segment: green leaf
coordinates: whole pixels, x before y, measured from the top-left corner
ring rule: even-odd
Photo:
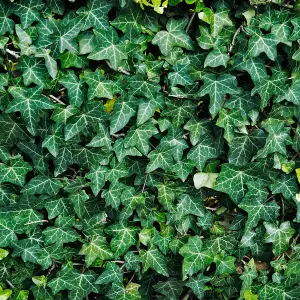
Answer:
[[[123,128],[129,122],[130,118],[136,115],[136,108],[139,103],[139,102],[136,98],[132,96],[128,96],[124,95],[124,96],[119,97],[115,103],[114,107],[114,111],[112,116],[110,120],[110,134],[114,134]]]
[[[172,148],[166,147],[157,147],[156,150],[151,151],[148,155],[150,161],[147,166],[146,170],[148,174],[149,173],[152,172],[157,169],[160,168],[164,170],[171,170],[171,168],[173,164],[172,152]]]
[[[30,56],[22,56],[19,63],[17,67],[22,73],[23,79],[24,84],[27,86],[33,83],[41,87],[45,85],[46,74],[48,73],[47,69],[43,61],[43,59]]]
[[[130,246],[135,245],[136,241],[136,234],[139,230],[139,228],[138,227],[128,226],[128,227],[123,224],[119,223],[121,224],[117,224],[111,225],[104,231],[108,234],[113,236],[112,241],[111,239],[110,246],[111,248],[114,253],[115,257],[118,257],[124,255],[129,248]]]
[[[202,299],[204,295],[205,289],[205,283],[209,282],[210,278],[203,275],[204,274],[199,273],[197,277],[190,277],[188,282],[185,284],[186,286],[191,288],[194,294],[200,299]]]
[[[68,72],[68,73],[62,76],[59,82],[68,89],[68,97],[71,105],[76,105],[74,106],[80,107],[83,102],[84,101],[86,96],[85,93],[85,89],[83,84],[77,77],[74,73],[75,72]]]
[[[205,213],[204,206],[196,197],[188,196],[190,195],[183,194],[180,198],[180,200],[177,205],[177,209],[176,220],[180,220],[187,215],[191,214],[200,217],[204,217]]]
[[[251,199],[245,198],[239,205],[240,208],[244,210],[248,213],[248,218],[246,224],[246,230],[249,230],[253,228],[257,225],[260,220],[268,221],[269,222],[275,220],[278,215],[279,210],[279,206],[277,205],[275,201],[267,202],[263,199]]]
[[[132,127],[131,128],[126,136],[124,140],[124,144],[126,148],[131,147],[136,147],[136,149],[140,151],[142,154],[147,155],[150,150],[150,148],[149,139],[154,135],[158,133],[158,130],[157,130],[152,122],[148,122],[141,125],[142,126],[136,128]]]
[[[82,28],[83,24],[81,18],[77,17],[68,22],[66,26],[62,25],[62,22],[59,22],[55,19],[50,18],[50,24],[48,25],[53,32],[49,41],[51,51],[52,55],[55,59],[62,53],[66,50],[68,50],[73,53],[78,53],[78,44],[75,40]]]
[[[79,253],[81,255],[85,255],[85,262],[87,267],[88,267],[98,258],[102,260],[108,260],[113,258],[113,254],[105,238],[100,236],[96,236],[92,238],[90,242],[83,244],[81,249]]]
[[[192,41],[188,35],[184,30],[184,29],[187,24],[187,19],[181,19],[177,20],[170,18],[166,25],[167,31],[162,30],[157,33],[151,42],[155,45],[158,45],[162,54],[168,56],[171,52],[174,47],[180,47],[184,48],[188,50],[192,50],[194,49]]]
[[[108,263],[105,270],[97,279],[95,283],[98,284],[105,284],[109,283],[122,284],[122,281],[123,277],[119,267],[114,263],[110,262],[108,262]]]
[[[37,128],[37,123],[39,119],[39,113],[41,109],[50,109],[54,108],[54,104],[45,97],[41,95],[42,91],[42,87],[37,87],[29,89],[23,90],[24,89],[12,88],[10,91],[14,98],[14,100],[10,102],[8,106],[6,111],[7,113],[12,112],[17,112],[17,111],[21,112],[23,118],[27,124],[27,128],[31,134],[35,135]]]
[[[6,164],[2,163],[0,163],[0,183],[8,182],[22,187],[25,183],[26,174],[33,169],[28,165],[28,163],[23,160],[20,156],[16,156],[11,158],[10,159]]]
[[[284,198],[288,200],[292,200],[295,196],[297,194],[298,190],[297,182],[295,177],[294,174],[282,174],[281,178],[276,180],[276,182],[271,185],[271,189],[273,194],[276,194],[281,193],[284,197]]]
[[[247,26],[247,30],[246,31],[251,37],[248,43],[248,51],[247,53],[248,57],[257,57],[259,54],[264,53],[272,60],[274,61],[276,59],[277,55],[277,51],[276,47],[277,43],[278,43],[275,35],[271,33],[272,34],[269,34],[263,35],[260,29],[257,28],[253,26]]]
[[[107,29],[108,25],[107,18],[107,14],[110,10],[112,6],[111,3],[107,3],[106,1],[100,0],[89,0],[87,3],[87,7],[80,7],[76,12],[78,15],[82,17],[83,28],[81,29],[84,30],[84,31],[92,27],[98,29]]]
[[[85,212],[85,203],[89,198],[89,197],[84,190],[81,191],[75,194],[73,194],[69,196],[70,200],[74,207],[74,209],[77,215],[81,218],[84,216]]]
[[[184,258],[182,269],[183,278],[184,280],[187,276],[187,275],[191,276],[201,270],[204,270],[205,267],[209,265],[213,260],[213,256],[211,252],[201,249],[203,248],[203,244],[199,236],[193,236],[195,237],[190,237],[187,244],[186,244],[181,248],[179,252]]]
[[[263,148],[266,138],[264,131],[260,130],[253,130],[250,134],[246,135],[247,134],[242,134],[236,135],[232,142],[230,146],[229,155],[228,159],[229,163],[233,164],[237,166],[243,166],[247,164],[251,159],[253,155],[257,153],[258,149]]]
[[[211,51],[207,56],[204,63],[204,67],[208,67],[207,66],[211,67],[215,67],[222,66],[227,67],[227,64],[230,58],[228,54],[226,52],[226,47],[219,47],[221,48],[216,48]]]
[[[178,127],[184,123],[185,119],[191,118],[193,116],[193,112],[195,108],[194,104],[189,100],[177,100],[175,101],[170,99],[166,101],[166,104],[167,108],[163,110],[161,116],[170,117],[172,118],[172,122],[176,128],[177,127]]]
[[[289,242],[293,235],[294,235],[295,231],[290,225],[290,224],[289,220],[285,222],[281,223],[279,227],[276,224],[265,222],[264,221],[264,225],[266,229],[265,242],[268,243],[272,243],[273,245],[273,251],[274,255],[278,256],[288,250],[289,246]]]
[[[155,98],[159,91],[160,87],[156,82],[154,82],[147,80],[144,76],[138,75],[134,75],[136,76],[133,76],[128,80],[130,92],[133,96],[140,96],[150,98],[150,99]]]
[[[85,81],[86,81],[89,86],[88,93],[88,99],[92,99],[97,97],[100,98],[105,98],[112,99],[115,91],[115,84],[114,82],[110,80],[106,80],[99,69],[94,72],[87,72],[84,76]]]
[[[241,93],[237,87],[237,83],[236,78],[231,75],[225,74],[218,77],[212,74],[208,74],[203,76],[204,85],[201,89],[197,95],[201,97],[207,94],[209,94],[211,100],[209,110],[213,117],[219,112],[226,93],[233,95]]]
[[[200,171],[204,170],[205,165],[207,161],[207,160],[218,157],[218,154],[216,146],[216,142],[214,138],[211,134],[206,134],[206,135],[202,137],[200,142],[190,150],[187,156],[188,159],[192,160]]]
[[[149,268],[150,268],[163,275],[168,277],[169,275],[167,263],[166,259],[157,248],[153,247],[152,247],[148,250],[141,250],[140,253],[140,257],[143,265],[143,269],[145,273]]]
[[[221,32],[224,26],[232,26],[233,24],[228,15],[229,11],[226,9],[222,9],[213,14],[213,19],[211,23],[211,28],[212,36],[215,37]]]
[[[38,21],[40,19],[40,15],[39,11],[43,9],[45,4],[44,4],[42,0],[33,1],[29,0],[24,0],[26,1],[18,1],[14,2],[13,9],[14,9],[14,13],[20,17],[22,26],[25,29],[31,25],[34,21]]]
[[[155,291],[165,296],[166,298],[167,299],[174,300],[178,299],[181,294],[182,294],[183,288],[183,283],[180,281],[173,278],[171,278],[164,282],[160,281],[156,284],[153,287]]]
[[[259,164],[255,163],[248,163],[244,168],[240,168],[232,164],[223,164],[216,184],[214,188],[218,191],[225,192],[230,196],[233,201],[238,202],[242,199],[245,194],[246,190],[246,183],[252,180],[254,180],[261,175],[261,169]]]
[[[24,187],[22,190],[23,193],[26,193],[30,195],[37,194],[43,194],[45,193],[51,195],[55,195],[62,186],[61,182],[58,180],[47,177],[46,176],[38,175],[30,180]]]
[[[95,49],[89,54],[88,58],[94,60],[108,60],[111,66],[114,70],[118,70],[118,67],[120,67],[122,61],[127,59],[127,55],[125,45],[119,42],[119,38],[116,31],[113,27],[110,27],[106,30],[102,30],[94,29],[93,31],[97,38],[97,45]]]
[[[0,35],[3,35],[7,33],[7,32],[12,33],[14,28],[14,21],[8,17],[12,14],[12,10],[10,6],[9,6],[4,2],[0,4]]]
[[[48,282],[48,286],[52,289],[53,294],[57,294],[60,290],[69,290],[69,297],[73,299],[81,299],[88,295],[91,292],[98,292],[96,287],[95,282],[97,276],[95,272],[89,271],[83,273],[69,265],[64,265],[56,278],[53,279]]]
[[[74,221],[72,217],[63,217],[59,216],[55,221],[54,226],[50,226],[46,228],[43,232],[43,234],[45,237],[45,244],[47,245],[55,243],[67,243],[76,241],[79,237],[78,233],[72,228]]]

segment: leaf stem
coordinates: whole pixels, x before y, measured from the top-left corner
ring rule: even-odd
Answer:
[[[26,223],[25,225],[29,225],[41,222],[47,223],[50,221],[46,220],[36,220],[38,221],[34,221]]]
[[[7,48],[6,47],[6,52],[18,59],[19,57],[20,59],[20,57],[19,53],[11,50]]]

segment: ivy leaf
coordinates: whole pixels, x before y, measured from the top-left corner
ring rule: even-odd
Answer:
[[[138,99],[133,96],[129,96],[125,95],[120,97],[119,97],[115,103],[114,108],[114,112],[110,120],[110,134],[114,134],[120,130],[129,122],[130,118],[136,115],[136,108],[139,103]]]
[[[286,146],[292,144],[292,141],[289,134],[290,130],[290,128],[284,126],[284,123],[279,120],[270,119],[265,123],[264,123],[263,127],[268,131],[268,135],[264,147],[258,151],[256,156],[254,157],[257,158],[265,158],[268,154],[272,153],[276,153],[276,152],[281,154],[286,155]]]
[[[260,130],[254,130],[248,135],[244,134],[236,135],[232,142],[230,146],[228,161],[233,164],[237,166],[243,166],[247,164],[251,159],[255,153],[257,153],[258,149],[263,148],[266,138],[264,131]]]
[[[271,297],[274,299],[279,300],[278,297],[278,295],[284,295],[285,298],[290,299],[297,299],[298,296],[299,298],[299,288],[297,287],[289,291],[286,291],[285,286],[272,283],[271,283],[264,285],[259,291],[259,299],[266,300]]]
[[[94,236],[96,237],[92,237],[91,241],[88,243],[83,244],[81,249],[79,253],[81,255],[85,255],[85,260],[87,268],[88,267],[98,258],[102,260],[108,260],[113,258],[113,254],[105,238],[100,236]]]
[[[215,140],[211,134],[207,134],[201,138],[201,141],[188,152],[187,158],[191,160],[196,164],[197,168],[201,171],[204,169],[206,161],[212,158],[216,158],[218,155],[216,144]]]
[[[23,81],[26,86],[30,85],[31,83],[35,83],[36,85],[41,86],[41,87],[45,85],[45,78],[46,80],[45,74],[47,74],[47,70],[45,65],[43,61],[43,59],[30,56],[22,56],[18,65],[18,70],[22,71]]]
[[[219,117],[216,124],[220,127],[224,128],[224,137],[227,141],[229,144],[233,141],[236,127],[240,127],[244,126],[246,122],[241,114],[240,110],[236,109],[232,109],[228,112],[225,108],[221,108],[219,112]]]
[[[194,197],[184,194],[180,197],[180,201],[177,205],[177,209],[176,220],[180,220],[187,215],[192,214],[190,215],[195,215],[200,217],[204,217],[205,213],[204,207],[202,203],[201,203]]]
[[[72,226],[74,222],[73,217],[63,217],[59,216],[55,221],[55,226],[50,226],[46,228],[43,232],[43,235],[45,235],[45,244],[48,245],[54,243],[68,243],[76,241],[79,237],[78,233],[72,228]]]
[[[164,282],[160,281],[156,284],[153,287],[155,291],[165,296],[167,299],[174,300],[178,299],[182,293],[183,289],[183,283],[180,281],[173,278],[171,278]]]
[[[137,128],[132,127],[129,131],[124,140],[124,144],[126,148],[131,147],[136,147],[142,154],[147,155],[150,149],[149,140],[152,136],[158,133],[158,130],[157,130],[152,122],[147,122]]]
[[[97,279],[95,283],[98,284],[105,284],[109,283],[122,284],[122,281],[123,277],[119,267],[114,263],[112,262],[108,262],[108,263],[105,270]]]
[[[230,196],[232,200],[238,202],[242,199],[245,194],[246,190],[246,183],[257,178],[261,172],[260,165],[255,163],[248,163],[244,168],[240,168],[231,164],[223,164],[221,171],[218,178],[217,177],[217,182],[214,188],[218,191],[225,192]]]
[[[34,21],[38,21],[40,19],[40,15],[39,11],[43,9],[45,5],[42,0],[33,1],[31,0],[26,0],[24,1],[18,1],[14,2],[14,13],[20,17],[22,26],[24,30],[25,29],[28,28]]]
[[[62,25],[62,22],[58,22],[58,21],[54,19],[50,19],[50,25],[53,31],[50,41],[52,57],[57,58],[59,54],[63,53],[66,49],[73,53],[78,53],[78,44],[75,40],[81,30],[83,25],[80,16],[71,20],[66,26]]]
[[[116,31],[113,27],[110,27],[106,30],[101,30],[95,29],[93,30],[98,42],[96,48],[89,54],[88,58],[94,60],[109,60],[111,66],[114,70],[118,70],[118,67],[120,67],[122,61],[127,59],[127,55],[125,45],[119,42],[119,38]]]
[[[30,180],[24,187],[22,190],[23,193],[26,193],[30,195],[37,194],[43,194],[45,193],[51,195],[55,195],[62,186],[61,182],[58,180],[47,177],[46,176],[38,175]]]
[[[288,221],[281,223],[279,227],[275,224],[266,222],[264,222],[264,225],[266,229],[265,242],[268,243],[273,243],[273,251],[274,255],[278,256],[288,250],[289,246],[289,242],[293,235],[294,235],[295,231],[290,225],[290,224],[291,223]]]
[[[173,122],[172,123],[177,127],[184,123],[185,119],[191,118],[193,116],[194,104],[189,100],[176,100],[178,101],[171,100],[167,100],[166,103],[167,108],[163,110],[161,116],[170,117],[171,117]]]
[[[195,295],[200,299],[202,299],[204,295],[205,289],[205,283],[209,282],[210,278],[203,275],[204,274],[199,273],[196,278],[194,277],[190,277],[188,283],[187,281],[186,286],[190,287]]]
[[[122,255],[127,251],[130,246],[135,245],[136,241],[136,234],[139,230],[139,228],[138,227],[128,226],[128,227],[123,224],[114,224],[116,225],[111,225],[105,229],[106,233],[113,236],[113,237],[110,243],[111,248],[114,253],[115,256],[118,257]]]
[[[150,119],[154,114],[157,108],[158,109],[162,109],[164,105],[164,99],[161,97],[157,96],[152,99],[148,99],[140,103],[138,108],[137,119],[137,126],[139,126],[141,125]]]
[[[236,78],[231,75],[225,74],[218,77],[212,74],[208,74],[203,76],[204,85],[200,90],[197,95],[201,97],[207,94],[209,94],[211,100],[209,110],[213,117],[218,113],[221,107],[222,103],[224,97],[226,93],[233,95],[241,93],[237,87],[237,83]]]
[[[233,24],[228,15],[229,11],[226,9],[222,9],[213,14],[213,20],[211,24],[211,28],[212,36],[215,37],[221,32],[224,26],[232,26]]]
[[[78,15],[82,17],[83,28],[81,29],[84,31],[92,27],[96,29],[107,29],[108,27],[107,14],[110,10],[112,6],[111,4],[101,0],[89,0],[87,3],[87,7],[80,7],[76,12]]]
[[[128,283],[128,285],[124,288],[118,284],[112,283],[112,287],[109,291],[107,295],[108,298],[113,300],[115,299],[132,300],[136,300],[140,299],[140,295],[138,289],[139,289],[139,285],[135,283]]]
[[[286,90],[286,86],[284,83],[286,79],[285,74],[281,72],[278,72],[270,78],[269,76],[266,77],[262,79],[260,83],[252,89],[251,94],[251,95],[255,95],[257,93],[260,95],[261,99],[261,108],[262,108],[266,107],[267,103],[270,99],[272,96],[277,95],[285,94]]]
[[[14,21],[8,17],[11,15],[12,11],[10,7],[3,2],[3,3],[0,4],[0,35],[3,35],[7,33],[7,32],[12,33],[14,28]]]
[[[161,147],[156,147],[156,150],[151,151],[148,155],[150,162],[148,163],[146,171],[148,173],[152,172],[157,169],[160,168],[164,170],[170,170],[173,164],[172,152],[172,148],[159,146]]]
[[[193,81],[190,75],[189,74],[189,65],[185,65],[177,64],[173,66],[173,68],[174,72],[170,72],[168,75],[168,79],[170,80],[171,86],[181,85],[184,86],[193,84]]]
[[[41,109],[52,109],[55,105],[45,97],[41,95],[42,91],[42,87],[36,87],[31,89],[21,90],[12,88],[10,91],[14,98],[15,99],[11,102],[9,104],[6,111],[7,113],[14,112],[18,111],[22,113],[22,118],[26,121],[28,130],[34,135],[35,135],[37,127],[38,118],[38,114]]]
[[[150,98],[150,99],[155,98],[159,91],[160,87],[156,82],[153,82],[148,80],[142,76],[140,75],[137,75],[133,76],[128,80],[130,92],[133,96],[140,96]]]
[[[288,200],[292,200],[295,196],[297,194],[298,190],[297,182],[295,176],[292,174],[282,174],[281,178],[276,180],[276,182],[275,183],[271,185],[271,189],[274,194],[282,193],[281,194],[285,197],[284,198]]]
[[[141,250],[140,252],[140,256],[143,266],[144,272],[145,272],[150,268],[163,275],[168,277],[169,275],[167,264],[167,260],[166,259],[157,248],[153,247],[152,247],[148,250]]]
[[[107,80],[105,78],[102,74],[100,70],[99,69],[94,72],[87,72],[84,76],[85,81],[86,81],[89,86],[88,94],[88,98],[89,100],[95,98],[95,97],[112,99],[115,91],[115,84],[113,81]]]
[[[97,276],[95,272],[89,271],[83,273],[69,265],[64,265],[59,273],[57,277],[49,281],[47,285],[51,288],[53,294],[57,294],[60,290],[69,290],[69,297],[73,299],[81,299],[85,297],[90,293],[93,292],[97,293],[97,289],[95,285],[95,281]]]
[[[105,199],[106,205],[107,206],[111,205],[110,206],[116,209],[118,209],[119,206],[121,202],[120,197],[120,195],[125,187],[125,186],[117,181],[113,181],[115,182],[111,183],[108,190],[104,190],[102,194],[102,197]]]
[[[201,249],[203,248],[203,244],[199,236],[193,236],[195,237],[190,237],[187,244],[186,244],[181,248],[179,252],[184,258],[182,269],[183,276],[184,280],[187,276],[187,275],[191,276],[201,270],[205,270],[203,269],[210,264],[213,260],[213,256],[211,252]]]
[[[23,186],[25,183],[25,178],[27,173],[33,169],[19,156],[15,156],[10,159],[7,163],[8,164],[0,163],[0,182],[2,183],[7,182],[15,184],[19,186]]]
[[[253,228],[257,225],[260,220],[264,220],[269,222],[274,220],[278,216],[279,206],[274,201],[268,202],[267,202],[263,199],[251,199],[251,201],[247,198],[239,204],[239,207],[248,212],[248,218],[246,224],[246,230],[249,230]]]
[[[73,204],[74,208],[75,211],[77,215],[81,218],[84,216],[85,212],[84,202],[88,200],[89,198],[85,191],[81,191],[78,193],[70,195],[70,202]]]
[[[260,53],[264,52],[270,59],[274,61],[276,59],[277,55],[277,51],[276,46],[278,42],[274,34],[269,34],[263,35],[260,29],[250,25],[251,26],[247,26],[247,32],[251,37],[248,43],[248,57],[257,57]]]
[[[166,26],[167,31],[162,30],[157,33],[151,42],[155,45],[158,45],[162,54],[168,56],[171,52],[174,47],[180,47],[184,48],[188,50],[193,50],[193,43],[189,36],[184,30],[187,23],[187,19],[181,19],[177,20],[170,18]]]
[[[208,67],[207,66],[211,67],[215,67],[222,66],[227,67],[227,64],[230,58],[228,54],[226,52],[226,47],[219,47],[221,48],[216,48],[211,51],[207,56],[204,63],[204,67]]]
[[[67,216],[71,214],[72,212],[71,206],[69,201],[67,200],[69,199],[61,198],[60,199],[48,201],[45,207],[47,210],[49,219],[52,219],[60,215],[63,216]]]
[[[238,64],[234,64],[234,68],[240,70],[244,70],[248,72],[251,77],[251,78],[255,84],[259,84],[262,80],[263,78],[267,77],[267,73],[264,61],[263,59],[259,57],[254,57],[256,58],[249,58],[245,61],[243,60],[239,63]]]

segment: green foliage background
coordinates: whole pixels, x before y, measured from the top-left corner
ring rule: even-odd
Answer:
[[[265,1],[168,1],[90,0],[86,1],[42,0],[0,1],[0,249],[0,299],[127,299],[230,299],[263,300],[300,299],[300,262],[299,242],[300,202],[298,174],[300,178],[300,80],[299,65],[300,15],[297,2]]]

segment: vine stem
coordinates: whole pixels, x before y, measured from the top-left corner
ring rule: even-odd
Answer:
[[[146,183],[149,173],[146,173],[145,180],[143,185],[142,192],[143,194],[146,184]]]
[[[240,26],[239,26],[234,35],[229,49],[228,51],[228,55],[230,54],[235,44],[236,40],[237,37],[240,32],[243,31],[243,25],[242,25]]]
[[[193,21],[195,17],[196,13],[195,11],[194,11],[190,19],[185,31],[188,32]]]
[[[192,291],[190,288],[188,291],[182,299],[183,300],[188,300],[189,299],[190,295],[192,292]]]

